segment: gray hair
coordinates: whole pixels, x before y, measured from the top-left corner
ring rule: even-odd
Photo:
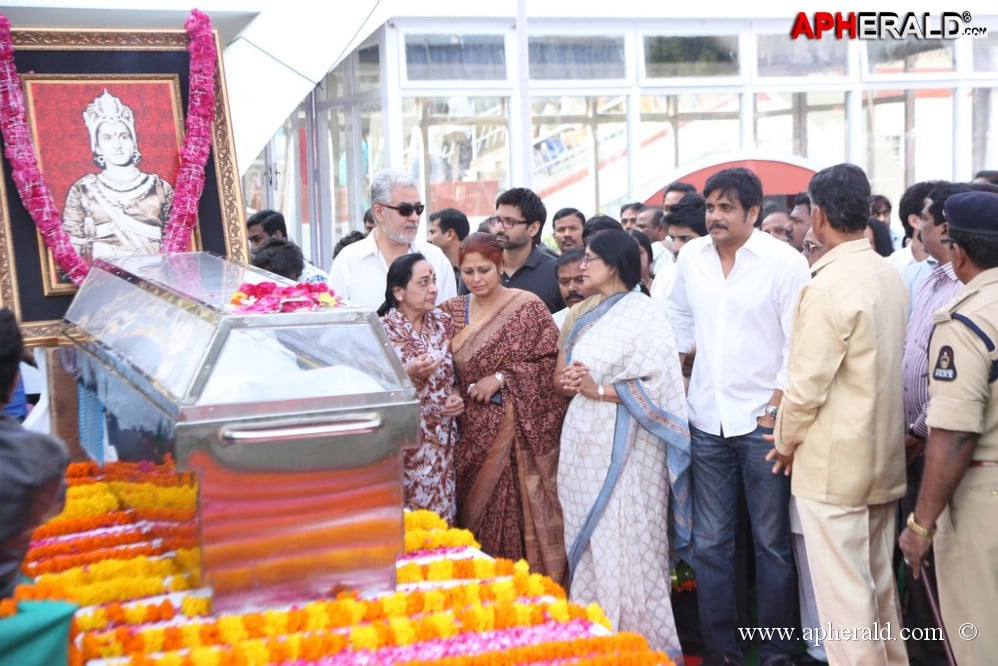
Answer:
[[[371,204],[383,204],[387,205],[391,204],[391,192],[394,187],[411,187],[419,189],[415,179],[404,172],[396,170],[387,170],[378,173],[373,179],[371,185]]]

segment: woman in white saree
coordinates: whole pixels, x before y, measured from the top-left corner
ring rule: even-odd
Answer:
[[[599,294],[574,307],[566,326],[566,336],[555,375],[555,387],[564,394],[573,396],[562,430],[558,480],[559,497],[564,511],[565,541],[568,551],[571,600],[580,603],[599,602],[617,630],[642,632],[653,648],[663,650],[680,665],[682,657],[670,603],[670,540],[673,558],[683,555],[690,543],[689,441],[685,393],[672,331],[661,305],[634,289],[640,278],[639,248],[635,241],[623,231],[607,230],[590,238],[582,268],[589,287]]]

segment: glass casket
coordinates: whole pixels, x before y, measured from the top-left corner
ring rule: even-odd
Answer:
[[[264,314],[236,314],[228,301],[244,282],[282,281],[271,274],[205,253],[188,253],[169,256],[135,256],[96,262],[66,314],[71,345],[62,349],[62,363],[99,408],[81,416],[81,439],[92,430],[124,460],[158,460],[172,454],[179,471],[196,472],[198,541],[202,581],[212,588],[214,610],[285,602],[325,594],[336,587],[387,588],[394,584],[394,561],[404,549],[402,502],[402,449],[416,444],[418,423],[417,396],[374,313],[353,307]]]

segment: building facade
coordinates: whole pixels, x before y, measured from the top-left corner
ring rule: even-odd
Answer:
[[[386,167],[403,169],[419,179],[429,211],[455,205],[476,221],[492,213],[495,194],[515,185],[537,190],[551,212],[564,206],[616,215],[622,202],[651,198],[665,183],[710,164],[758,156],[816,169],[847,160],[866,169],[875,190],[896,201],[908,184],[927,179],[969,180],[977,170],[998,167],[998,16],[975,15],[974,25],[989,28],[989,36],[952,39],[791,39],[792,12],[784,19],[610,19],[575,21],[518,17],[522,31],[509,19],[461,19],[393,18],[338,64],[291,115],[253,164],[242,165],[248,208],[278,207],[300,226],[295,235],[315,262],[328,267],[337,238],[361,227],[371,175]]]

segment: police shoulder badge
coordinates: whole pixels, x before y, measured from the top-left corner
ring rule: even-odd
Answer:
[[[953,350],[951,346],[945,345],[940,350],[935,365],[932,376],[934,380],[941,381],[955,381],[957,374]]]

